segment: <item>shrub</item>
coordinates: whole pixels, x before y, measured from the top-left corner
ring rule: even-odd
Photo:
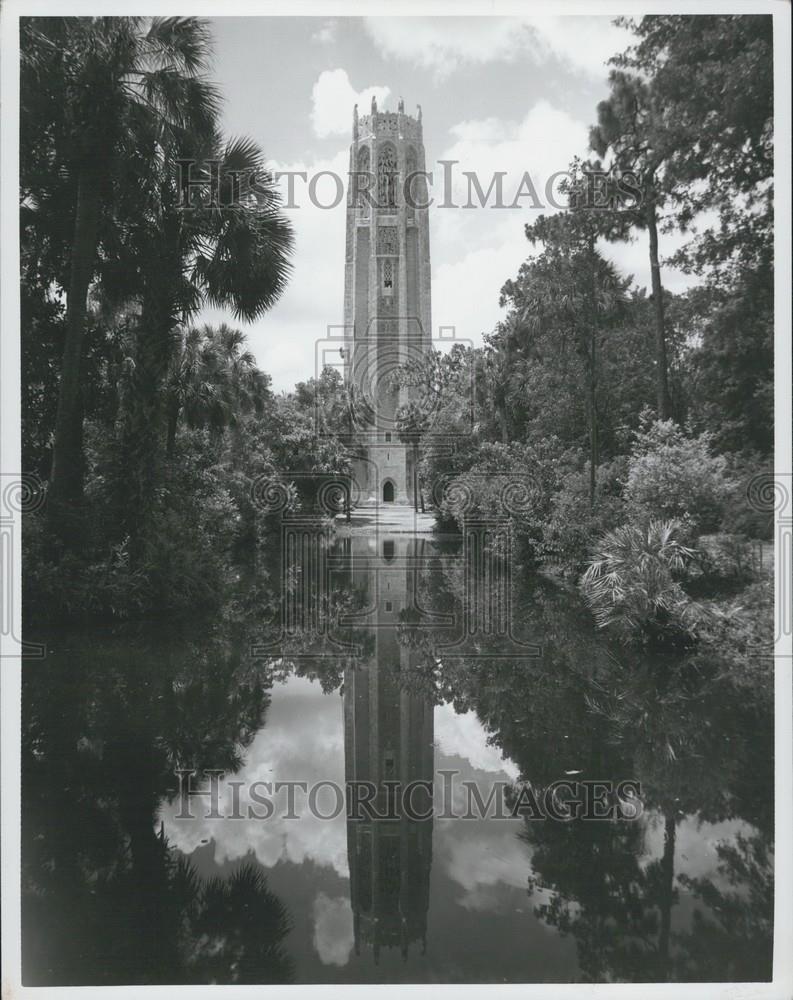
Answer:
[[[130,618],[145,614],[151,607],[151,590],[146,572],[130,566],[127,541],[103,549],[63,550],[47,533],[43,512],[25,515],[22,535],[23,565],[22,583],[24,628],[36,629],[48,621],[78,620],[90,617],[109,618]]]
[[[130,537],[121,535],[112,517],[108,498],[119,491],[119,483],[112,481],[113,465],[98,463],[89,471],[85,501],[79,518],[84,526],[94,526],[84,545],[65,548],[47,533],[43,510],[25,518],[23,534],[23,591],[27,624],[38,624],[47,620],[94,618],[125,619],[167,613],[187,613],[220,605],[229,577],[230,553],[239,525],[239,514],[226,487],[224,469],[214,462],[205,431],[185,433],[180,453],[162,473],[148,518],[142,527],[136,558],[132,560]]]
[[[730,483],[725,500],[721,529],[725,533],[743,535],[750,539],[772,540],[773,535],[774,513],[773,462],[752,453],[741,455],[733,455],[728,458],[728,472]]]
[[[466,521],[481,520],[496,522],[511,521],[520,553],[533,558],[542,539],[543,528],[552,514],[554,493],[558,490],[570,466],[555,440],[549,439],[531,445],[516,443],[509,444],[487,443],[480,446],[476,460],[467,471],[446,480],[438,505],[438,516],[441,521],[454,521],[461,530]]]
[[[727,586],[736,586],[752,580],[755,575],[755,558],[752,546],[743,535],[722,533],[700,536],[697,545],[698,552],[696,560],[691,563],[691,583],[699,589],[706,588],[711,591],[714,587]]]
[[[646,526],[631,524],[612,530],[600,540],[591,563],[584,574],[581,583],[583,592],[599,627],[613,626],[625,636],[635,635],[654,636],[691,634],[691,603],[673,575],[682,571],[695,553],[679,541],[680,527],[676,521],[652,521]]]
[[[696,629],[699,645],[691,660],[700,670],[712,671],[729,678],[735,685],[746,688],[751,697],[773,698],[774,585],[773,576],[769,574],[747,586],[728,600],[704,601],[697,609]]]
[[[579,575],[587,562],[593,539],[618,526],[625,518],[625,507],[621,492],[627,468],[627,459],[618,458],[611,462],[600,466],[596,469],[596,488],[594,509],[590,503],[589,488],[589,476],[587,471],[571,473],[566,476],[560,490],[553,496],[550,515],[542,527],[542,537],[536,547],[538,556],[572,574]]]
[[[652,519],[675,520],[687,527],[695,534],[717,531],[732,485],[725,475],[727,462],[723,456],[714,456],[711,452],[711,437],[707,433],[688,438],[678,426],[670,421],[657,421],[638,434],[629,465],[625,494],[629,520],[641,524],[646,524]]]

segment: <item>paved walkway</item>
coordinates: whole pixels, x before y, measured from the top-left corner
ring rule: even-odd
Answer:
[[[382,534],[431,534],[435,524],[434,516],[429,513],[424,514],[415,512],[412,506],[388,503],[374,504],[362,505],[352,512],[350,523],[347,523],[344,515],[339,515],[336,519],[337,534],[341,536],[348,534],[368,534],[376,532]]]

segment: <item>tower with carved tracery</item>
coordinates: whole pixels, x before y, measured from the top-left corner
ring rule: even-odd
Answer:
[[[395,417],[399,406],[417,400],[420,391],[404,386],[395,389],[393,376],[397,368],[431,349],[430,267],[428,197],[421,108],[414,117],[405,113],[401,99],[396,112],[379,111],[373,98],[370,115],[359,116],[354,109],[347,204],[344,313],[345,333],[344,361],[345,379],[353,395],[356,445],[360,459],[356,466],[356,477],[365,495],[380,502],[412,503],[412,449],[399,441]]]

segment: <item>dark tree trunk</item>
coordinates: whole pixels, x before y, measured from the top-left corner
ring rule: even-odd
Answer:
[[[597,387],[597,339],[598,335],[597,304],[595,285],[595,246],[593,241],[590,246],[590,283],[591,305],[593,314],[589,331],[589,343],[585,353],[588,361],[589,377],[588,393],[589,397],[588,403],[590,427],[590,510],[594,510],[596,491],[596,472],[598,461],[598,423],[596,391]]]
[[[655,204],[651,194],[648,199],[646,215],[649,243],[652,290],[655,314],[655,339],[656,355],[655,375],[658,418],[666,421],[671,415],[671,403],[668,385],[668,372],[663,295],[658,254],[658,236]]]
[[[595,401],[595,337],[592,336],[592,366],[589,376],[589,510],[595,510],[595,489],[597,482],[598,443],[597,436],[597,409]]]
[[[596,397],[596,331],[593,325],[591,340],[591,351],[589,381],[590,436],[590,509],[593,510],[595,506],[596,482],[596,470],[598,462],[598,435]]]
[[[497,388],[496,395],[496,402],[501,428],[502,443],[506,445],[509,444],[511,436],[511,430],[508,413],[507,395],[505,385],[503,385]]]
[[[99,173],[93,165],[86,165],[81,168],[78,179],[74,229],[67,300],[67,320],[57,408],[49,495],[50,509],[57,525],[57,509],[60,504],[78,502],[82,496],[83,476],[82,447],[81,370],[85,336],[88,291],[94,268],[98,237],[100,206]]]
[[[140,554],[143,529],[149,519],[162,457],[162,425],[163,421],[162,388],[167,374],[171,325],[170,310],[164,301],[145,301],[136,338],[135,365],[129,397],[129,408],[124,423],[121,446],[126,476],[121,500],[125,530],[131,538],[131,554],[135,561]]]
[[[511,345],[509,337],[505,335],[504,342],[504,369],[503,380],[500,386],[498,387],[496,396],[500,419],[502,439],[503,444],[508,445],[512,436],[512,429],[510,423],[508,411],[508,402],[507,383],[508,375],[511,365]]]
[[[160,240],[149,251],[148,269],[145,277],[142,312],[136,336],[135,362],[129,408],[122,435],[122,448],[127,476],[123,501],[124,523],[131,540],[130,554],[134,561],[141,555],[143,530],[150,518],[163,452],[163,395],[173,343],[172,334],[175,323],[174,295],[178,287],[180,265],[179,220],[166,214]]]
[[[168,417],[166,447],[166,454],[168,458],[172,458],[174,454],[177,428],[179,412],[180,408],[178,402],[170,401],[168,408]]]
[[[661,863],[662,873],[660,912],[661,917],[658,948],[659,970],[659,981],[665,981],[668,977],[669,948],[671,929],[671,913],[674,895],[674,859],[676,839],[676,821],[674,811],[670,810],[665,815],[664,851]]]

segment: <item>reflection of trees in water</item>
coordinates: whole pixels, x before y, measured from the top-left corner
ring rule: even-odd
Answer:
[[[191,951],[187,956],[188,981],[196,982],[257,984],[290,982],[293,977],[292,963],[280,944],[292,926],[284,905],[268,890],[266,878],[258,868],[248,864],[238,869],[227,879],[214,878],[195,887],[187,910]]]
[[[349,572],[340,571],[337,565],[326,584],[313,579],[307,586],[299,561],[287,575],[286,592],[276,593],[270,588],[264,588],[264,595],[257,592],[256,603],[247,602],[249,620],[255,622],[248,639],[261,650],[255,659],[274,681],[282,681],[292,674],[318,681],[326,694],[341,687],[346,665],[364,660],[373,653],[374,638],[370,629],[342,624],[347,617],[366,604],[366,596],[361,585],[354,582]],[[324,534],[318,534],[314,556],[328,544]]]
[[[175,767],[237,769],[252,738],[262,724],[269,699],[264,683],[241,654],[241,643],[217,636],[192,641],[130,639],[128,632],[102,643],[63,638],[64,648],[26,671],[23,686],[23,964],[25,982],[32,984],[285,981],[291,973],[279,945],[289,928],[285,912],[257,871],[242,869],[224,884],[203,883],[184,859],[177,860],[153,827],[159,802],[175,794]]]
[[[539,901],[534,910],[545,922],[576,938],[580,968],[586,981],[753,981],[770,977],[773,936],[773,867],[767,838],[760,833],[747,838],[739,834],[733,843],[718,844],[719,867],[715,876],[693,878],[684,874],[675,875],[675,818],[664,816],[664,847],[662,855],[648,864],[638,864],[644,850],[643,824],[607,823],[535,824],[525,837],[533,847],[532,866],[539,875],[530,879],[530,893],[544,887],[552,891],[548,901]],[[672,909],[679,901],[679,884],[704,906],[694,908],[689,929],[672,930]],[[730,891],[718,887],[719,878],[729,880]]]
[[[443,656],[450,631],[433,627],[413,605],[403,610],[395,627],[398,643],[412,653],[400,668],[397,683],[404,690],[435,702],[450,701],[458,712],[475,711],[494,744],[519,767],[520,776],[539,792],[572,770],[582,779],[640,780],[645,810],[662,826],[662,850],[656,859],[646,858],[647,819],[637,822],[528,822],[524,834],[533,851],[529,886],[541,919],[576,939],[583,978],[594,981],[629,980],[760,978],[770,971],[772,895],[769,855],[773,824],[773,733],[771,707],[762,691],[746,693],[716,669],[696,669],[682,657],[658,656],[614,646],[593,632],[588,616],[577,597],[539,580],[517,585],[514,600],[516,632],[543,646],[537,659],[498,658],[510,640],[480,636],[476,640],[488,658]],[[746,821],[758,831],[749,839],[719,845],[720,872],[694,880],[675,871],[678,825],[684,815],[700,822]],[[429,563],[416,582],[419,608],[462,618],[464,574],[460,559]],[[672,919],[683,889],[697,902],[690,930],[678,929]],[[314,669],[327,690],[335,688],[343,672],[329,663]],[[717,887],[718,877],[731,874],[736,890],[727,893]],[[366,632],[357,637],[365,648]]]
[[[568,823],[539,822],[528,826],[523,835],[532,848],[532,867],[535,874],[529,878],[529,892],[539,899],[534,910],[545,922],[576,938],[582,979],[593,982],[620,979],[632,981],[652,980],[659,977],[653,962],[659,930],[658,916],[653,906],[658,893],[657,864],[652,864],[643,870],[639,862],[643,849],[643,831],[639,823]],[[552,890],[547,898],[535,896],[539,888]]]
[[[664,825],[661,856],[646,862],[646,822],[527,822],[523,836],[533,848],[529,889],[541,918],[577,940],[580,967],[586,980],[761,979],[770,974],[773,899],[771,853],[773,829],[773,710],[766,693],[735,685],[725,671],[695,669],[688,660],[615,648],[595,633],[576,597],[538,581],[524,585],[514,600],[522,633],[543,645],[541,658],[522,661],[473,658],[443,661],[436,686],[458,711],[475,710],[494,744],[518,766],[521,777],[539,792],[572,770],[579,779],[640,780],[644,807]],[[740,819],[754,826],[756,833],[718,846],[719,870],[710,877],[692,878],[675,873],[677,829],[683,815],[709,824]],[[446,603],[463,599],[460,577],[454,570],[436,574],[424,589]],[[674,930],[672,916],[682,886],[697,902],[690,931]],[[720,877],[728,877],[734,888],[727,893],[716,885]]]
[[[770,978],[773,952],[773,862],[767,838],[761,835],[747,837],[738,835],[734,844],[722,843],[716,847],[719,858],[719,874],[727,879],[731,889],[721,889],[710,880],[680,875],[680,881],[707,907],[707,911],[695,910],[691,933],[679,936],[680,955],[678,960],[681,978],[705,981],[719,980],[748,981],[761,978]]]
[[[444,657],[435,644],[450,638],[409,604],[394,626],[398,645],[410,651],[395,664],[397,686],[430,702],[451,701],[458,712],[474,711],[497,746],[538,793],[571,770],[580,778],[641,781],[644,806],[664,828],[659,857],[646,859],[647,822],[528,822],[522,834],[533,850],[529,888],[540,918],[577,941],[581,974],[586,980],[752,980],[769,975],[772,933],[773,744],[772,707],[763,693],[736,687],[717,668],[695,671],[687,661],[668,657],[661,662],[610,645],[593,631],[577,598],[541,581],[521,585],[514,597],[517,633],[543,646],[536,659],[498,658],[500,639],[479,639],[490,659]],[[239,606],[231,622],[208,637],[130,638],[130,632],[95,643],[70,639],[54,657],[26,666],[23,687],[23,955],[26,983],[39,984],[150,982],[285,982],[292,971],[281,946],[290,922],[257,868],[243,867],[225,881],[202,882],[188,862],[174,855],[152,825],[160,802],[175,793],[175,767],[236,769],[265,716],[271,683],[292,671],[318,680],[326,693],[341,687],[346,670],[374,656],[374,631],[365,627],[342,630],[357,655],[323,656],[325,637],[342,613],[366,607],[367,596],[341,573],[323,618],[295,638],[300,654],[266,662],[249,656]],[[678,828],[682,816],[711,823],[742,819],[754,829],[718,846],[718,871],[698,878],[675,872]],[[460,614],[464,582],[461,563],[452,558],[419,571],[416,590],[419,609]],[[689,927],[671,918],[685,891],[694,907]]]

